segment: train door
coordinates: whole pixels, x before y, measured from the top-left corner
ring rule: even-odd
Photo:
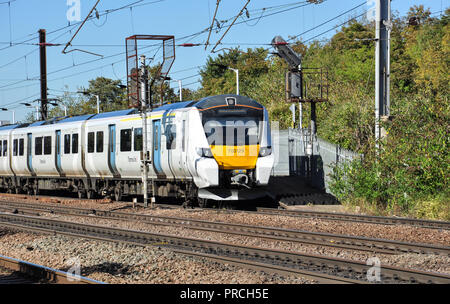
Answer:
[[[32,165],[32,133],[28,133],[27,136],[27,165],[28,169],[32,175],[34,175],[34,171]]]
[[[190,174],[189,173],[187,165],[187,138],[188,132],[186,124],[187,123],[186,118],[187,117],[186,112],[182,113],[181,134],[181,157],[180,161],[181,161],[180,165],[183,170],[183,173],[185,176]]]
[[[109,140],[108,149],[109,153],[108,154],[108,161],[109,167],[113,175],[117,177],[118,173],[116,165],[116,126],[114,125],[109,125]]]
[[[157,175],[163,173],[161,165],[161,120],[154,120],[152,126],[152,135],[153,140],[152,145],[153,165],[155,172]]]
[[[61,167],[61,130],[57,130],[56,133],[55,153],[55,160],[56,168],[59,174],[62,175],[63,173]]]

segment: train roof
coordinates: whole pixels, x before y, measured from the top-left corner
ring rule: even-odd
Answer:
[[[138,112],[137,109],[125,109],[127,110],[122,110],[111,112],[106,112],[97,114],[88,120],[102,119],[105,118],[109,118],[113,117],[130,115],[139,113]]]
[[[18,127],[20,125],[16,124],[11,124],[13,125],[8,125],[0,126],[0,131],[2,131],[14,129]]]
[[[263,109],[263,106],[254,100],[248,97],[232,94],[223,94],[225,95],[209,96],[197,101],[189,101],[170,103],[154,109],[153,112],[162,111],[170,111],[185,108],[195,107],[200,110],[205,110],[216,107],[227,106],[227,98],[231,97],[236,99],[236,106],[244,106],[257,109],[258,110]],[[18,128],[31,127],[76,122],[82,121],[116,117],[137,114],[138,110],[133,108],[133,109],[120,110],[118,111],[95,114],[89,114],[77,116],[70,116],[54,118],[46,121],[37,121],[32,123],[5,125],[0,127],[0,131],[4,131]]]
[[[210,108],[215,107],[223,106],[227,106],[227,98],[235,98],[236,102],[236,106],[243,106],[252,107],[258,109],[263,109],[262,105],[254,100],[248,97],[239,95],[231,94],[223,94],[225,95],[209,96],[197,101],[192,101],[178,102],[164,105],[153,110],[156,111],[167,111],[185,108],[193,107],[197,108],[201,110]]]
[[[262,110],[264,107],[259,103],[249,97],[232,94],[223,94],[225,95],[210,96],[202,99],[193,105],[200,110],[206,110],[211,108],[215,108],[225,106],[230,106],[227,101],[230,97],[235,99],[235,103],[233,106],[239,107],[240,106],[252,108],[259,110]]]
[[[153,110],[154,112],[159,111],[168,111],[173,110],[190,107],[190,104],[196,103],[196,101],[185,101],[183,102],[178,102],[167,104],[164,105]]]

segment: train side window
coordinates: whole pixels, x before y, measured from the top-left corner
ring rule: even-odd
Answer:
[[[174,124],[168,124],[166,128],[166,149],[168,150],[172,149],[176,149],[176,125]]]
[[[155,151],[157,151],[159,148],[158,142],[159,138],[159,127],[157,126],[153,126],[155,127],[153,137],[153,146]]]
[[[51,136],[47,136],[45,137],[44,138],[44,155],[51,155],[52,151],[52,138]]]
[[[134,131],[134,151],[143,151],[143,137],[142,128],[135,128]]]
[[[0,140],[0,157],[3,157],[3,151],[2,153],[3,149],[3,142],[4,141]]]
[[[20,139],[19,140],[19,156],[23,156],[24,154],[24,139],[22,138]]]
[[[98,131],[100,132],[97,132],[96,151],[98,153],[102,153],[104,148],[103,145],[104,141],[103,138],[103,131]]]
[[[125,129],[121,130],[120,142],[120,146],[121,152],[124,152],[131,151],[132,141],[132,135],[131,129]]]
[[[42,147],[43,137],[36,137],[35,140],[35,155],[42,155]]]
[[[65,136],[64,134],[64,154],[70,154],[71,149],[70,148],[70,143],[71,145],[70,138],[70,134],[66,134]]]
[[[72,135],[72,152],[73,154],[77,154],[78,152],[78,135],[77,133]]]
[[[15,139],[13,141],[13,156],[17,156],[18,154],[18,141],[19,140]]]
[[[3,140],[3,156],[7,156],[8,145],[8,141],[7,140]]]
[[[88,135],[88,153],[93,153],[95,149],[95,133],[93,132],[89,132]]]

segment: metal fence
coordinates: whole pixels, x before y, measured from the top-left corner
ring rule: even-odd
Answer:
[[[275,163],[272,173],[273,176],[301,176],[308,180],[312,185],[320,190],[325,190],[330,193],[329,187],[330,177],[332,170],[332,166],[347,161],[351,161],[357,158],[362,158],[360,154],[344,149],[338,145],[326,141],[317,137],[313,138],[312,145],[310,143],[310,135],[307,129],[297,130],[299,129],[290,129],[286,130],[280,130],[272,133],[272,137],[274,149]]]

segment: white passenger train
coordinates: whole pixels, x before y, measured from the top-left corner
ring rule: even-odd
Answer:
[[[220,95],[193,101],[170,104],[157,108],[147,116],[147,156],[150,161],[148,177],[150,196],[163,197],[176,197],[203,201],[207,199],[224,200],[253,199],[264,195],[261,186],[267,185],[274,161],[271,151],[270,129],[267,111],[262,105],[247,97],[235,95]],[[19,124],[0,127],[0,188],[10,192],[36,194],[41,190],[65,190],[78,193],[78,197],[113,196],[119,201],[123,195],[135,196],[142,195],[143,124],[141,115],[134,109],[113,112],[62,118],[28,124]]]

